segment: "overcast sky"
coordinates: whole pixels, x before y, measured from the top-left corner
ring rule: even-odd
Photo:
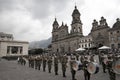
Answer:
[[[0,32],[2,32],[9,33],[14,35],[15,40],[36,41],[42,40],[51,37],[52,25],[53,22],[56,15],[59,25],[61,25],[62,21],[68,25],[70,30],[70,26],[72,19],[71,15],[74,9],[75,3],[76,3],[78,9],[81,14],[81,20],[83,24],[83,34],[86,35],[90,32],[92,26],[91,24],[93,21],[93,19],[100,20],[101,16],[104,16],[107,20],[108,25],[111,27],[116,22],[116,18],[120,18],[120,0],[0,0]]]

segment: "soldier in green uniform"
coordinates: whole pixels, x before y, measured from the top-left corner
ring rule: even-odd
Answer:
[[[57,56],[54,56],[54,67],[55,75],[58,75],[58,68],[59,60]]]
[[[42,57],[40,55],[38,58],[38,70],[40,70],[42,62]]]
[[[44,55],[43,58],[43,69],[44,73],[46,71],[45,68],[46,70],[46,65],[47,59]]]
[[[111,56],[108,56],[107,67],[110,79],[111,80],[116,80],[115,77],[116,79],[115,73],[112,68],[113,60]]]
[[[85,80],[90,80],[90,74],[87,69],[87,64],[88,66],[89,61],[87,56],[83,57],[85,58],[83,63],[83,67],[84,75]]]
[[[52,63],[52,57],[50,55],[48,58],[48,69],[49,73],[51,73]]]
[[[67,66],[68,58],[65,54],[62,58],[61,63],[62,67],[63,77],[66,77],[65,73],[66,71]]]
[[[35,69],[39,68],[38,67],[38,57],[35,57]]]
[[[70,68],[72,76],[72,80],[78,80],[76,79],[75,78],[76,72],[77,71],[73,69],[74,64],[73,66],[73,64],[77,61],[75,61],[75,57],[71,56],[70,64]]]

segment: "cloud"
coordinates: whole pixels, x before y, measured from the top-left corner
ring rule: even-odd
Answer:
[[[83,25],[83,32],[86,36],[90,31],[92,26],[91,24],[93,20],[93,19],[97,19],[99,21],[101,16],[103,16],[107,19],[108,25],[112,26],[114,23],[117,17],[120,17],[119,15],[120,9],[120,0],[5,0],[0,0],[0,32],[12,33],[17,40],[25,40],[30,41],[46,39],[50,37],[51,35],[52,28],[52,24],[54,20],[55,15],[56,16],[59,23],[61,26],[62,20],[63,22],[68,24],[70,31],[71,25],[72,17],[71,15],[74,9],[75,3],[76,2],[77,7],[81,14],[81,18]]]

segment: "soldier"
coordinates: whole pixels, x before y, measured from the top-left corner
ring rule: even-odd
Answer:
[[[79,54],[76,53],[76,59],[78,62],[79,58]]]
[[[73,69],[74,64],[73,66],[73,64],[77,61],[75,61],[75,57],[71,57],[70,64],[70,68],[72,76],[72,80],[78,80],[76,79],[75,78],[76,70]]]
[[[108,59],[107,63],[107,67],[110,79],[111,80],[117,80],[114,78],[116,78],[115,74],[112,68],[113,60],[111,56],[109,56]]]
[[[80,60],[82,64],[84,61],[84,56],[82,54]]]
[[[90,61],[93,62],[95,62],[94,57],[94,55],[91,55],[90,57]]]
[[[31,67],[31,57],[30,55],[28,59],[29,67]]]
[[[40,70],[42,61],[42,57],[40,55],[38,58],[38,70]]]
[[[46,70],[46,65],[47,59],[44,55],[43,58],[43,69],[44,73],[46,71],[45,68]]]
[[[35,69],[38,69],[38,57],[35,57]]]
[[[62,67],[63,77],[66,77],[65,73],[66,71],[68,59],[66,55],[65,54],[62,58],[61,63]]]
[[[90,80],[90,74],[87,69],[88,62],[89,64],[88,57],[87,56],[83,57],[85,58],[83,64],[84,76],[85,80]]]
[[[52,57],[50,55],[48,58],[48,69],[49,73],[51,73],[52,63]]]
[[[58,57],[56,56],[54,56],[54,67],[55,75],[58,75],[58,62],[59,64]]]
[[[106,58],[103,52],[101,56],[101,61],[104,74],[105,72],[106,74],[106,66],[107,56]]]
[[[31,68],[34,68],[34,63],[35,65],[34,59],[35,59],[33,55],[31,58]]]

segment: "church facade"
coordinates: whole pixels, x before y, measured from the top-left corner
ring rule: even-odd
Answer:
[[[110,46],[111,48],[111,44],[113,47],[113,43],[111,43],[110,38],[111,38],[110,35],[111,31],[112,31],[114,30],[110,28],[107,23],[105,18],[103,17],[102,16],[100,21],[99,19],[99,22],[95,20],[93,20],[91,32],[86,36],[83,35],[82,22],[80,18],[81,15],[78,9],[77,10],[77,6],[75,6],[75,10],[74,8],[72,15],[72,20],[70,33],[69,33],[67,24],[64,24],[62,21],[62,25],[58,25],[60,24],[58,23],[56,18],[55,17],[55,22],[54,20],[52,27],[53,25],[52,34],[52,52],[55,53],[71,53],[75,51],[76,49],[81,48],[87,48],[100,47],[104,45],[106,46]],[[115,46],[115,48],[120,48],[119,46]],[[120,40],[118,40],[118,43],[115,43],[118,45]],[[118,24],[120,30],[120,23],[119,25]],[[119,20],[116,21],[119,22]]]

